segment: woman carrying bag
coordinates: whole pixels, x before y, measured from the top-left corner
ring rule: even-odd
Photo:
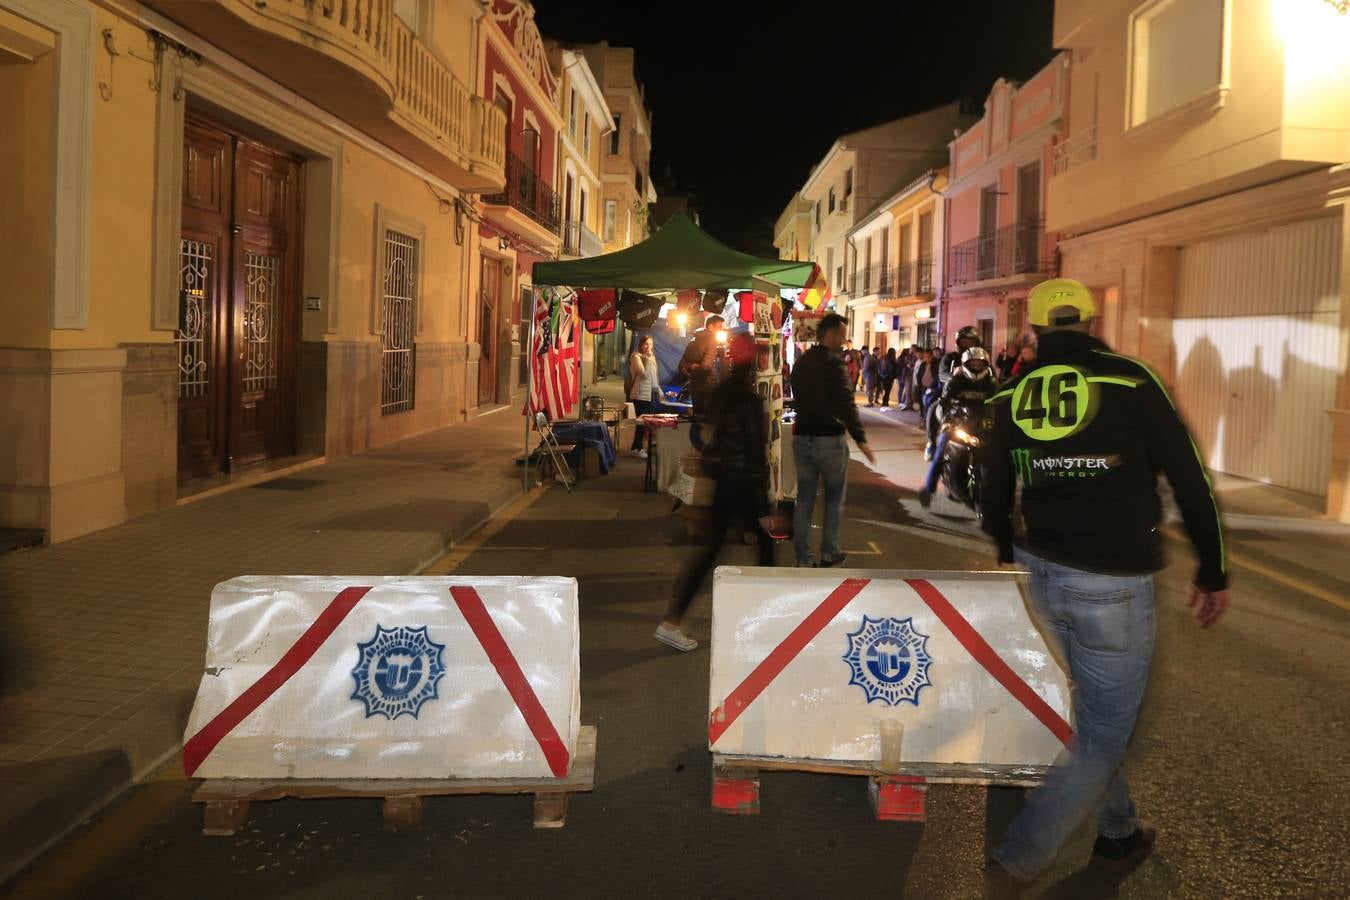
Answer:
[[[636,349],[629,358],[625,394],[639,416],[659,412],[661,408],[661,390],[658,365],[654,352],[653,338],[644,335],[640,340]],[[647,451],[642,447],[646,429],[639,421],[634,430],[634,436],[630,451],[641,458],[647,458]]]

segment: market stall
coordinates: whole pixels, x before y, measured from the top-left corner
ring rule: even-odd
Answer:
[[[706,234],[683,213],[677,213],[648,240],[622,251],[579,260],[535,263],[532,272],[537,297],[552,293],[553,299],[546,308],[537,303],[532,329],[555,318],[550,303],[566,302],[563,291],[585,299],[587,326],[599,321],[590,317],[606,314],[611,318],[622,314],[630,292],[641,298],[663,298],[683,312],[721,313],[724,307],[735,303],[735,316],[754,332],[759,351],[757,386],[769,416],[770,447],[766,448],[772,467],[772,487],[776,498],[783,497],[786,442],[782,441],[783,386],[782,381],[784,307],[780,288],[808,288],[822,280],[814,263],[761,258],[732,249]],[[694,502],[697,491],[695,467],[681,464],[695,447],[687,414],[665,428],[653,428],[653,437],[655,485],[686,502]],[[532,332],[531,345],[537,358],[545,358],[551,350],[538,342]],[[537,411],[527,403],[527,416]],[[536,367],[531,367],[532,381],[536,376]]]

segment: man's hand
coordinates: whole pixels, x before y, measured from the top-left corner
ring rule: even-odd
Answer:
[[[875,464],[876,462],[876,458],[868,443],[859,443],[859,449],[870,463]]]
[[[1201,627],[1208,627],[1218,621],[1228,606],[1229,599],[1227,590],[1213,591],[1207,591],[1193,584],[1189,590],[1187,605],[1195,610],[1195,617]]]

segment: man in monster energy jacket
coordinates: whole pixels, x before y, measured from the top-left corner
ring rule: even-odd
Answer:
[[[1051,865],[1062,843],[1095,808],[1098,812],[1098,836],[1093,852],[1093,864],[1122,867],[1144,857],[1153,849],[1154,828],[1136,817],[1122,765],[1147,682],[1154,641],[1153,573],[1162,568],[1161,505],[1155,484],[1159,471],[1167,476],[1200,563],[1188,598],[1202,627],[1219,620],[1228,603],[1222,528],[1211,485],[1192,440],[1158,377],[1144,363],[1116,354],[1087,332],[1096,308],[1090,291],[1078,282],[1058,278],[1036,286],[1028,300],[1028,317],[1039,338],[1038,364],[992,398],[994,422],[983,503],[985,526],[997,543],[999,563],[1018,562],[1030,571],[1028,605],[1046,638],[1068,669],[1073,683],[1076,739],[1011,825],[985,869],[990,894],[1010,896]],[[1013,506],[1018,481],[1027,535],[1014,547]]]

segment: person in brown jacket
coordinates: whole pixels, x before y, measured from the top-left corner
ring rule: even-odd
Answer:
[[[703,329],[695,333],[685,350],[678,367],[679,371],[688,377],[689,392],[695,416],[701,413],[708,397],[720,379],[722,361],[718,358],[723,345],[718,337],[725,325],[722,316],[714,315],[708,318]]]

